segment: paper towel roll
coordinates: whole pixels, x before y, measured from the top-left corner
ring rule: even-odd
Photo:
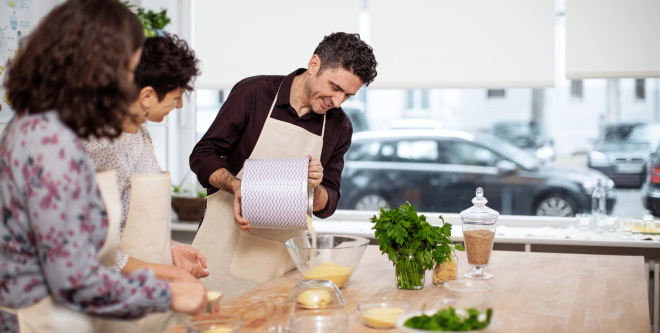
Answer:
[[[249,221],[253,228],[265,228],[299,230],[307,230],[306,215],[311,212],[313,187],[307,185],[309,158],[293,158],[291,159],[247,159],[244,165],[243,176],[241,183],[242,209],[243,216]]]

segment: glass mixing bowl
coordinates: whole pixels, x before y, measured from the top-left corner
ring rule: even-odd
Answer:
[[[340,289],[346,288],[357,266],[369,243],[368,239],[360,237],[333,235],[321,235],[316,237],[317,249],[312,249],[312,240],[310,236],[292,238],[286,241],[285,245],[299,272],[304,280],[320,279],[333,281]]]

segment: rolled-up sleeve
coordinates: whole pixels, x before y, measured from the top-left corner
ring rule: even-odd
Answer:
[[[347,118],[341,134],[340,135],[337,145],[333,152],[329,161],[324,167],[324,177],[322,183],[328,194],[328,200],[325,208],[317,212],[314,212],[314,215],[320,218],[326,218],[335,213],[340,196],[340,190],[341,176],[344,165],[344,156],[350,147],[353,130],[350,122]]]
[[[229,170],[229,165],[224,157],[230,154],[235,148],[242,135],[249,120],[249,115],[253,105],[253,94],[239,82],[233,89],[219,111],[215,119],[208,130],[199,142],[195,146],[190,156],[189,161],[191,170],[197,175],[198,180],[203,187],[208,188],[213,188],[209,181],[211,175],[216,171],[222,168]]]

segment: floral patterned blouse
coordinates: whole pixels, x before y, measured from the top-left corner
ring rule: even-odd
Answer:
[[[103,267],[95,257],[105,241],[107,225],[104,206],[95,181],[95,169],[76,134],[60,121],[57,113],[52,111],[40,114],[15,117],[6,128],[0,139],[0,236],[2,246],[0,253],[0,306],[16,309],[32,305],[51,295],[58,302],[74,310],[114,318],[137,318],[148,313],[167,310],[171,302],[171,291],[168,282],[156,278],[151,270],[140,270],[128,275],[121,274],[116,267]],[[16,316],[0,311],[0,327],[3,332],[19,332]]]
[[[118,186],[121,198],[122,206],[122,216],[118,244],[123,234],[130,204],[132,175],[160,174],[162,171],[148,144],[147,140],[151,141],[151,136],[143,124],[141,130],[134,134],[130,133],[122,133],[122,137],[114,140],[104,139],[95,139],[85,140],[83,144],[93,162],[97,172],[109,170],[115,170],[118,178]],[[128,255],[117,250],[117,266],[120,270],[124,267],[129,257]]]

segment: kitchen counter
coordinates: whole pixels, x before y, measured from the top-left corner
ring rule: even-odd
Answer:
[[[644,258],[640,256],[617,256],[493,251],[490,265],[484,269],[495,276],[486,282],[493,283],[494,316],[500,324],[494,332],[651,332]],[[419,311],[425,302],[428,309],[439,309],[445,293],[443,288],[432,285],[431,271],[427,272],[424,289],[417,291],[403,291],[397,289],[394,280],[394,268],[385,256],[381,256],[377,246],[369,246],[347,288],[342,290],[350,323],[349,332],[385,332],[385,330],[372,329],[365,326],[357,309],[357,300],[370,297],[391,297],[407,299],[411,302],[411,311]],[[242,332],[266,332],[262,298],[267,295],[288,294],[301,277],[295,270],[281,277],[224,304],[222,311],[240,314],[246,320]],[[459,279],[472,268],[467,264],[465,252],[457,252],[459,260]],[[167,331],[167,333],[186,333],[182,325]],[[386,332],[398,331],[394,329]]]

